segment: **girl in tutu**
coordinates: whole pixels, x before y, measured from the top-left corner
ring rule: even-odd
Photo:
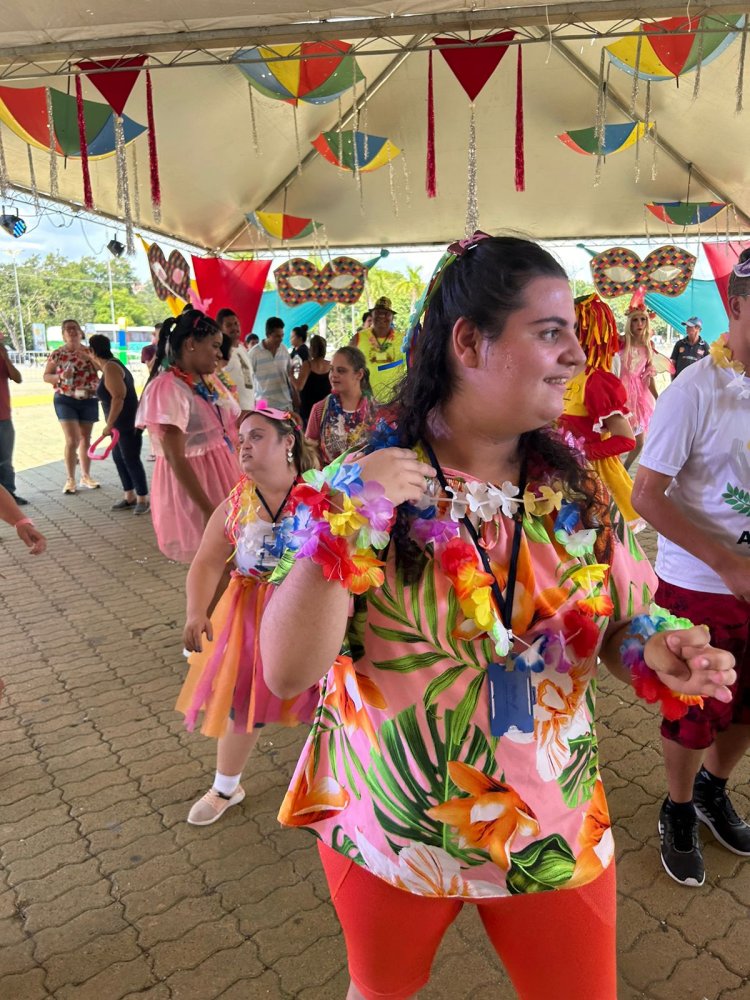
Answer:
[[[242,771],[257,740],[259,726],[273,722],[292,725],[311,720],[318,697],[317,684],[288,702],[274,697],[265,685],[258,648],[259,622],[272,591],[271,575],[284,551],[292,522],[288,509],[290,495],[301,474],[315,465],[314,452],[302,434],[301,424],[293,414],[259,404],[240,426],[240,459],[243,476],[210,519],[187,577],[187,617],[183,644],[191,651],[190,670],[178,700],[176,709],[185,715],[187,728],[193,730],[199,711],[204,711],[201,733],[218,739],[217,771],[212,788],[190,808],[188,823],[207,826],[219,819],[228,808],[242,801],[246,794],[240,784]],[[228,562],[234,559],[234,567],[229,585],[209,619],[209,605]]]
[[[152,372],[141,399],[136,418],[136,426],[148,429],[156,459],[152,481],[151,513],[159,549],[169,558],[179,562],[190,562],[198,549],[204,528],[216,507],[228,494],[239,476],[236,423],[241,411],[237,402],[214,375],[221,350],[222,334],[214,321],[197,310],[191,309],[164,322],[161,328]],[[162,372],[162,360],[166,357],[172,364]]]
[[[625,469],[629,469],[642,450],[645,436],[655,405],[657,394],[654,378],[657,373],[651,341],[652,336],[649,314],[644,307],[637,305],[629,309],[624,331],[625,343],[620,355],[620,377],[627,393],[627,406],[631,414],[630,420],[635,436],[635,447],[624,460]]]

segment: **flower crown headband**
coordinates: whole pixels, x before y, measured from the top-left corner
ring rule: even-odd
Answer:
[[[283,410],[268,406],[264,400],[259,400],[256,404],[253,412],[279,422],[289,422],[298,431],[302,430],[301,423],[294,413],[288,410]]]
[[[424,321],[433,297],[440,286],[447,270],[458,258],[463,256],[475,248],[482,240],[490,238],[490,234],[477,230],[472,236],[451,243],[435,268],[422,296],[417,303],[410,318],[409,327],[403,341],[402,349],[406,357],[407,367],[411,364],[411,359],[416,342],[423,328]]]
[[[650,321],[654,321],[657,317],[656,312],[641,305],[631,305],[625,310],[625,315],[629,317],[635,313],[644,313]]]

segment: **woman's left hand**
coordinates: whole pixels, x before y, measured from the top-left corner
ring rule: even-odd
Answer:
[[[658,674],[661,681],[675,693],[711,697],[728,704],[732,699],[731,685],[736,681],[735,660],[732,653],[710,646],[710,634],[706,626],[694,626],[688,629],[660,632],[652,636],[644,645],[644,657],[646,664]]]
[[[17,534],[20,539],[29,549],[32,555],[38,555],[43,553],[46,549],[46,538],[33,524],[25,523],[16,525]]]

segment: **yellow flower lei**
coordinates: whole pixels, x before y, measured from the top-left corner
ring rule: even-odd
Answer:
[[[727,343],[727,334],[723,334],[717,340],[713,342],[710,348],[710,355],[715,365],[720,368],[729,369],[740,374],[746,374],[745,366],[740,362],[733,359],[732,352]]]

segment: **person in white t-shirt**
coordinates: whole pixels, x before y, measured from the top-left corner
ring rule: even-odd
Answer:
[[[693,705],[682,719],[661,721],[668,794],[659,817],[662,862],[668,874],[683,885],[702,885],[706,877],[697,828],[700,820],[723,846],[739,856],[750,856],[750,826],[738,816],[726,792],[726,782],[750,745],[750,376],[750,251],[744,251],[728,283],[729,330],[711,346],[710,355],[688,367],[659,397],[634,485],[633,505],[659,532],[656,570],[660,583],[654,600],[661,605],[710,629],[712,644],[735,655],[737,676],[730,704],[708,699],[701,705]]]
[[[292,410],[292,396],[290,380],[291,370],[291,361],[289,352],[282,342],[284,333],[284,323],[280,318],[272,317],[266,321],[266,338],[250,351],[249,357],[253,375],[256,400],[263,400],[271,407],[284,410]]]
[[[246,413],[253,410],[255,405],[252,370],[249,358],[249,352],[242,342],[240,321],[235,312],[229,308],[221,308],[217,314],[216,320],[222,333],[231,339],[231,348],[229,358],[224,368],[225,374],[229,376],[237,389],[237,396],[239,404],[243,412],[241,419],[243,419]]]

